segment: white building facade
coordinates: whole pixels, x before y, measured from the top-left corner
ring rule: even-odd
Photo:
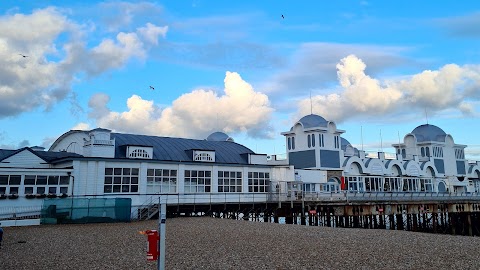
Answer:
[[[380,151],[374,159],[355,148],[343,137],[344,130],[337,129],[336,124],[312,113],[302,118],[294,124],[290,130],[282,133],[286,140],[287,159],[279,160],[274,156],[255,153],[248,148],[235,142],[227,135],[221,132],[212,133],[206,140],[200,140],[116,133],[100,128],[87,131],[71,130],[59,137],[47,151],[28,147],[16,150],[0,149],[0,206],[40,206],[43,198],[85,197],[132,198],[132,205],[143,205],[154,196],[163,195],[170,203],[199,199],[206,201],[266,201],[271,194],[295,191],[310,193],[375,192],[480,193],[480,163],[469,163],[464,156],[465,145],[455,144],[453,138],[438,127],[431,125],[421,125],[405,136],[402,143],[393,145],[397,151],[395,158],[388,158]]]

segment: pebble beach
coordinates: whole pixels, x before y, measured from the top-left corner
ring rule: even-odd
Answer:
[[[200,217],[168,219],[166,225],[166,269],[476,269],[480,269],[480,237],[458,236],[386,230],[332,228],[268,223]],[[146,236],[139,234],[139,230],[158,229],[158,220],[123,223],[60,225],[47,225],[23,227],[6,227],[0,255],[0,269],[157,269],[156,263],[146,261]]]

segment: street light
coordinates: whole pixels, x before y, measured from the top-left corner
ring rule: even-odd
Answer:
[[[72,178],[72,185],[71,198],[72,196],[71,203],[71,207],[70,218],[73,219],[73,210],[74,198],[73,200],[74,192],[74,177],[71,173],[70,171],[66,173],[68,174],[67,175]]]

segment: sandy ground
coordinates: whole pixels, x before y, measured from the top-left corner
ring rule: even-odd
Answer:
[[[166,269],[476,269],[480,269],[480,238],[476,237],[443,235],[397,231],[317,227],[230,220],[204,217],[167,219],[166,228]],[[0,255],[0,269],[157,269],[156,263],[146,261],[146,236],[139,234],[138,231],[158,228],[158,222],[154,221],[108,224],[51,225],[24,227],[6,227]]]

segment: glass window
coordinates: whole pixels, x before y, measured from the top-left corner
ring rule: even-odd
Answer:
[[[125,193],[138,192],[138,180],[139,168],[105,168],[104,189],[104,193]],[[147,170],[147,175],[154,174],[153,170]]]
[[[204,171],[186,170],[185,175],[191,175],[188,177],[186,176],[185,179],[184,185],[184,189],[186,193],[206,193],[211,191],[211,171]]]
[[[268,192],[269,190],[270,182],[269,173],[267,172],[253,172],[253,174],[249,171],[248,178],[248,188],[249,192]]]
[[[176,187],[177,183],[177,170],[161,169],[148,169],[147,172],[151,172],[147,176],[147,193],[159,194],[160,193],[175,193],[177,189]],[[138,177],[131,177],[132,184],[138,184]],[[133,190],[138,189],[138,186],[135,188],[132,186],[132,192],[136,192]]]
[[[218,181],[218,192],[241,192],[242,188],[242,179],[241,172],[237,172],[219,171],[218,176],[219,174]]]

